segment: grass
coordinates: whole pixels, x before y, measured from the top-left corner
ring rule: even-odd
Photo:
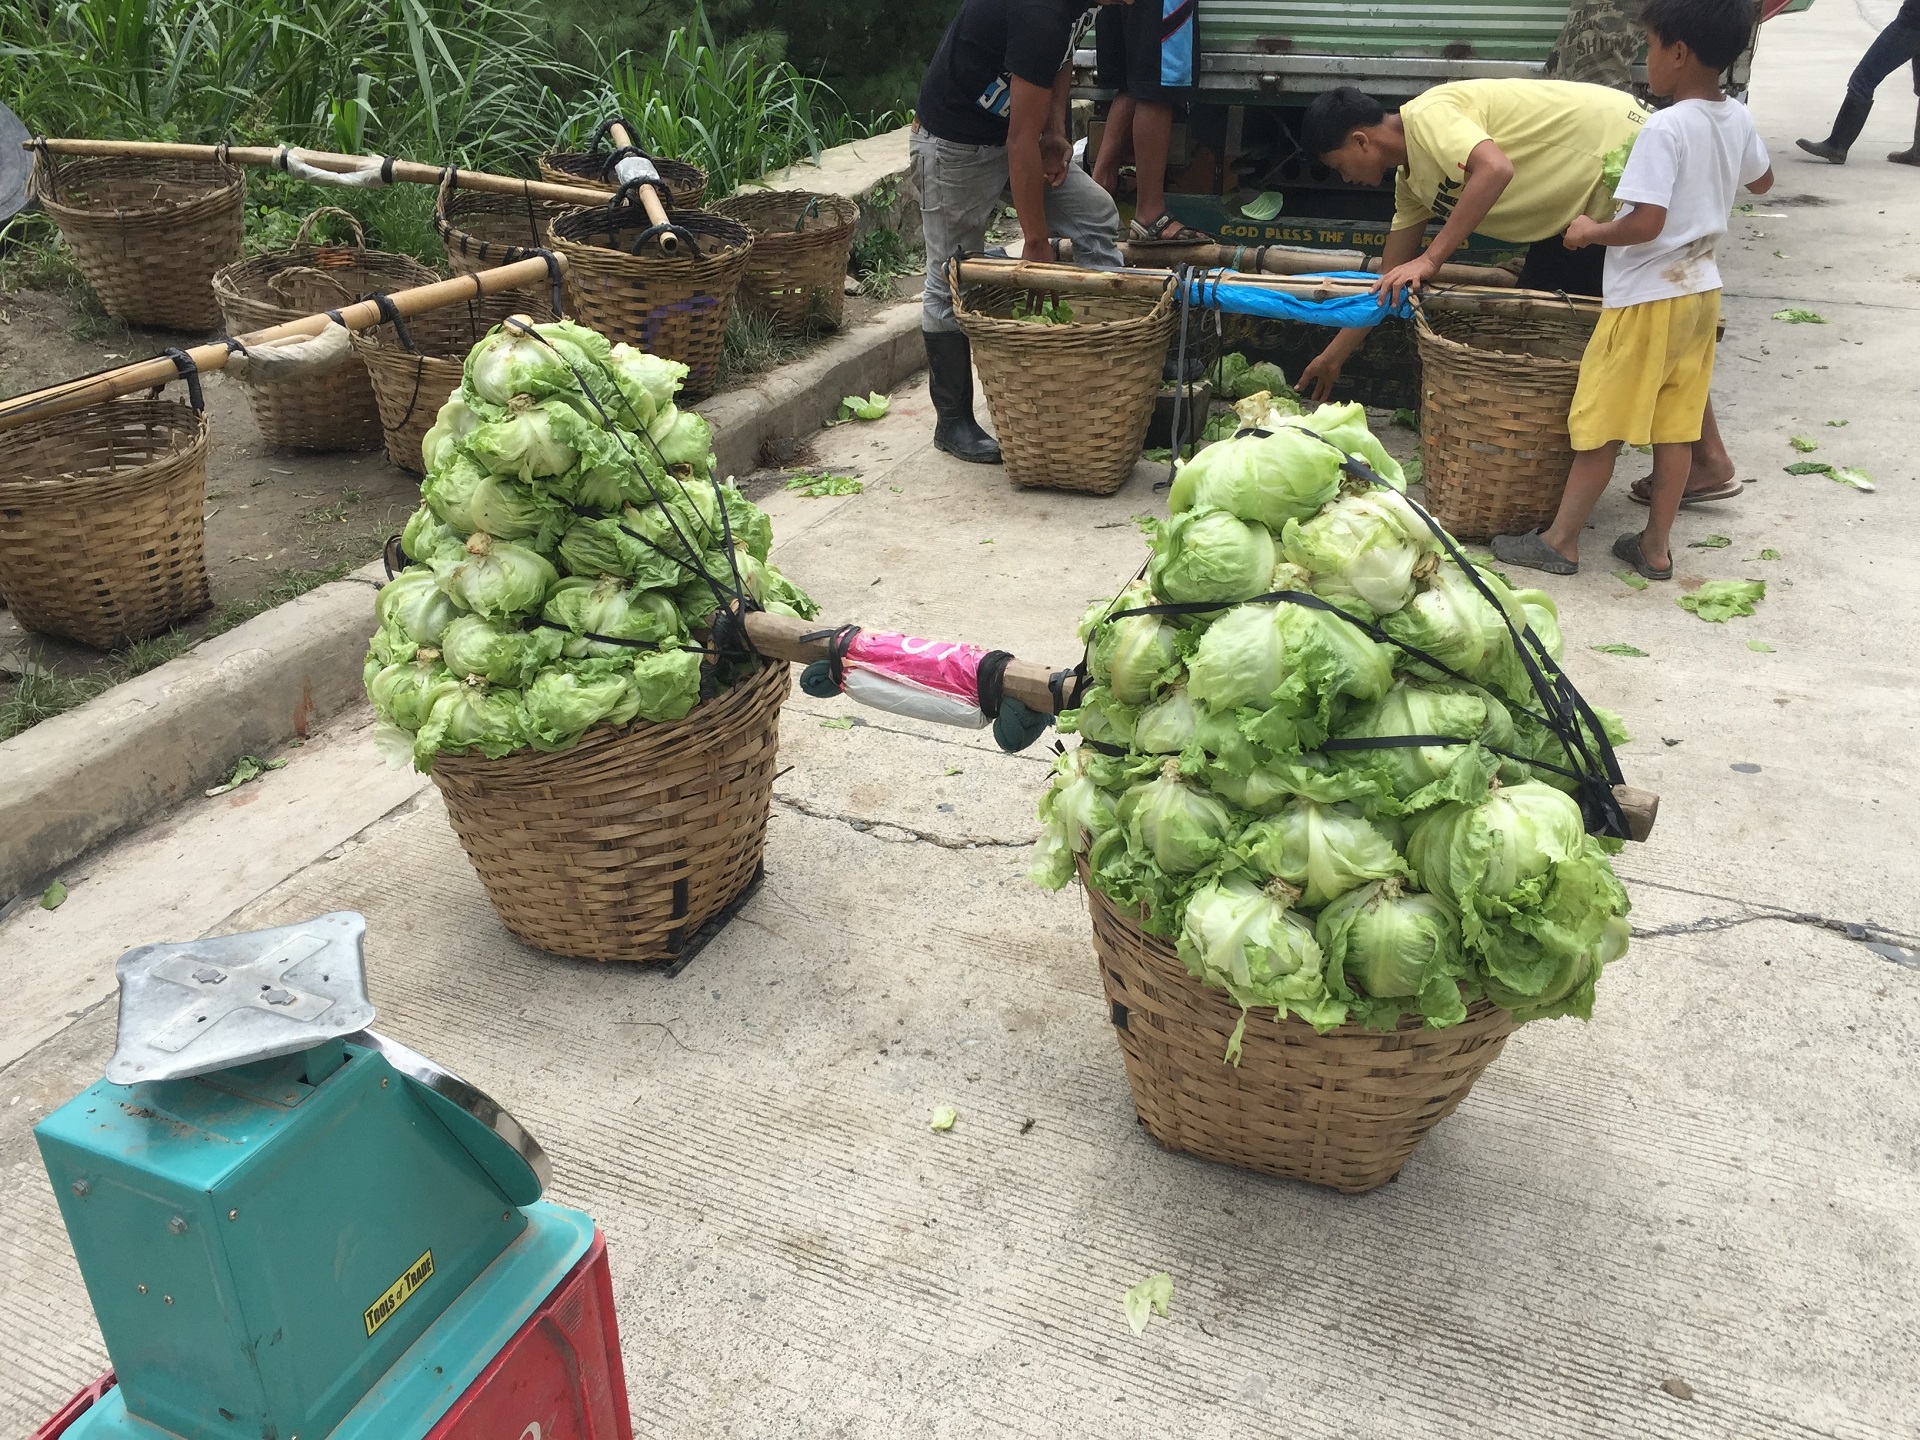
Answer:
[[[0,697],[0,742],[83,704],[117,685],[122,684],[186,653],[198,644],[226,632],[280,604],[296,599],[320,585],[341,579],[361,562],[345,560],[319,568],[282,570],[254,596],[227,600],[200,622],[128,644],[109,653],[104,664],[81,676],[63,676],[43,670],[30,671],[13,682],[9,692]]]
[[[317,587],[343,578],[379,551],[382,540],[397,527],[392,515],[351,525],[349,511],[363,497],[350,489],[335,504],[311,509],[299,518],[314,531],[302,538],[306,549],[321,562],[313,566],[280,568],[250,595],[231,598],[190,623],[111,651],[97,668],[76,677],[40,670],[27,673],[0,691],[0,741],[86,703],[107,690],[176,658],[206,640],[225,633],[271,609],[299,598]]]
[[[741,184],[804,159],[817,160],[821,151],[902,123],[897,111],[857,120],[831,88],[783,59],[767,59],[754,43],[718,44],[704,10],[697,10],[693,24],[673,31],[661,53],[639,56],[624,54],[607,65],[604,81],[593,91],[577,126],[569,129],[570,139],[608,114],[621,114],[635,127],[637,143],[654,153],[690,161],[709,171],[709,194],[727,195]]]
[[[795,359],[806,351],[812,342],[806,337],[780,333],[770,317],[735,307],[728,315],[719,365],[719,385],[723,388],[735,379],[771,369]]]
[[[876,229],[860,237],[854,244],[850,259],[851,272],[858,278],[863,293],[870,299],[887,300],[893,298],[897,280],[903,276],[917,273],[925,266],[923,253],[909,249],[897,230]]]

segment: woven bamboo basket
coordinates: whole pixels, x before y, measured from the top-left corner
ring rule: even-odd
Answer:
[[[603,189],[613,194],[618,184],[606,173],[613,152],[550,152],[539,157],[537,163],[541,178],[552,183]],[[705,170],[688,162],[660,157],[650,157],[660,177],[663,203],[668,209],[698,208],[705,196],[709,176]]]
[[[800,191],[759,191],[718,201],[711,210],[745,224],[754,236],[753,252],[739,292],[739,303],[746,309],[770,315],[779,329],[794,332],[818,323],[837,330],[843,318],[847,267],[860,212],[855,202],[844,197]]]
[[[203,415],[188,405],[157,399],[124,399],[30,423],[8,434],[4,472],[0,472],[0,588],[21,627],[103,649],[151,635],[206,609],[211,602],[204,553],[204,502],[209,429]]]
[[[638,201],[612,209],[575,211],[552,223],[553,248],[567,258],[567,305],[574,318],[616,342],[625,341],[646,352],[688,365],[689,372],[679,398],[683,403],[709,396],[716,386],[727,318],[753,250],[752,233],[738,221],[700,211],[669,212],[671,222],[684,232],[678,254],[666,255],[639,237],[651,224]]]
[[[1422,1029],[1417,1018],[1386,1034],[1347,1025],[1321,1036],[1298,1018],[1275,1019],[1270,1011],[1248,1013],[1238,1067],[1222,1059],[1242,1011],[1226,994],[1190,977],[1171,943],[1147,935],[1097,890],[1087,885],[1096,954],[1139,1119],[1163,1147],[1221,1163],[1354,1193],[1369,1191],[1395,1177],[1427,1132],[1457,1107],[1516,1027],[1510,1013],[1479,1001],[1457,1027]]]
[[[1016,292],[980,292],[970,296],[954,285],[954,314],[968,337],[1001,448],[1007,478],[1015,485],[1109,495],[1121,488],[1134,470],[1153,411],[1169,344],[1176,325],[1171,284],[1153,301],[1131,296],[1070,296],[1073,321],[1063,326],[1009,318]]]
[[[239,335],[349,303],[363,296],[432,283],[440,277],[412,257],[367,249],[359,221],[348,212],[325,206],[305,218],[290,249],[258,256],[221,268],[212,283],[229,333]],[[319,376],[277,382],[242,382],[263,439],[268,445],[317,451],[361,451],[379,448],[382,439],[381,416],[364,366],[354,361]],[[325,214],[345,218],[357,241],[353,246],[312,245],[307,240],[313,224]]]
[[[775,772],[779,710],[789,688],[789,667],[782,663],[767,666],[679,721],[590,731],[573,749],[556,753],[517,751],[501,759],[438,756],[432,772],[454,829],[507,929],[528,943],[551,953],[593,960],[671,961],[705,923],[741,895],[759,873]]]
[[[243,231],[244,181],[238,169],[213,161],[162,161],[127,158],[62,159],[43,152],[35,156],[30,192],[57,223],[77,265],[109,314],[130,323],[187,331],[206,331],[218,326],[222,317],[210,284],[216,269],[239,258]]]
[[[1427,509],[1452,533],[1465,540],[1520,533],[1552,522],[1574,454],[1568,439],[1568,415],[1584,350],[1597,317],[1570,308],[1563,314],[1519,316],[1415,313],[1415,336],[1421,363],[1421,434]]]
[[[389,323],[352,335],[352,344],[365,366],[378,405],[386,455],[396,467],[414,474],[425,474],[421,441],[434,423],[440,407],[461,384],[464,361],[471,348],[498,321],[482,313],[479,301],[425,314],[404,321],[404,333]]]
[[[525,197],[459,190],[443,180],[434,212],[434,227],[443,244],[451,271],[463,275],[524,259],[549,246],[548,227],[553,220],[577,207],[534,201]],[[543,282],[477,300],[478,312],[496,323],[513,314],[526,314],[540,323],[561,318],[555,306],[553,285]]]

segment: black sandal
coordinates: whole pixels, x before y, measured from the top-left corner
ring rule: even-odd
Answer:
[[[1671,561],[1663,570],[1652,567],[1645,557],[1639,533],[1628,533],[1617,537],[1611,552],[1648,580],[1666,581],[1672,579],[1673,569]]]

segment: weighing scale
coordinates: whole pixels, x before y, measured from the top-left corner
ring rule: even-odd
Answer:
[[[550,1169],[539,1144],[500,1107],[451,1072],[372,1030],[362,951],[364,918],[339,911],[284,928],[129,951],[117,964],[121,995],[117,1048],[102,1080],[43,1120],[34,1131],[113,1365],[113,1376],[84,1391],[39,1433],[73,1440],[481,1440],[631,1440],[605,1247],[588,1215],[540,1200]]]

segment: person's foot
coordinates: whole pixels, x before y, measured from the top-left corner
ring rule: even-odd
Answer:
[[[1914,146],[1906,151],[1889,153],[1887,158],[1891,163],[1920,167],[1920,136],[1917,136]]]
[[[995,465],[1003,463],[1001,450],[997,440],[978,425],[971,415],[938,420],[933,439],[935,448],[968,463]]]
[[[1644,548],[1644,536],[1637,533],[1627,533],[1618,537],[1612,548],[1612,553],[1646,579],[1663,581],[1672,579],[1673,569],[1670,554],[1664,554],[1656,558],[1648,555]]]
[[[1795,141],[1797,146],[1808,154],[1837,165],[1845,165],[1848,153],[1848,148],[1834,145],[1827,140],[1810,140],[1802,138]]]
[[[1566,556],[1549,544],[1540,530],[1536,529],[1521,535],[1503,535],[1494,537],[1490,547],[1496,558],[1507,564],[1540,570],[1554,575],[1571,575],[1579,572],[1578,558]]]
[[[1137,215],[1129,226],[1129,238],[1132,243],[1174,244],[1213,243],[1211,237],[1184,225],[1169,214],[1163,213],[1145,221]]]
[[[1708,479],[1696,487],[1691,474],[1681,501],[1682,508],[1730,499],[1743,493],[1744,484],[1733,477],[1730,470],[1728,474],[1716,483]],[[1650,504],[1652,477],[1648,475],[1633,483],[1628,490],[1629,497],[1633,502],[1644,506]]]

